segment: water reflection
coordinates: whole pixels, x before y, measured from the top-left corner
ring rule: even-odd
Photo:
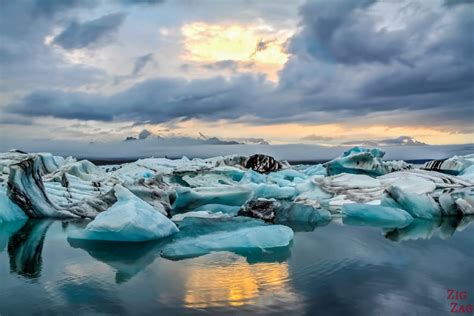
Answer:
[[[472,243],[474,228],[468,226],[474,217],[455,218],[451,217],[434,221],[418,220],[406,228],[384,230],[387,238],[398,241],[416,239],[409,242],[393,243],[380,234],[381,228],[345,226],[335,220],[329,225],[308,233],[296,233],[290,252],[250,253],[243,256],[228,252],[213,253],[196,258],[179,261],[170,261],[159,256],[164,244],[159,242],[126,244],[91,242],[77,243],[67,241],[67,231],[71,225],[83,225],[85,222],[33,221],[0,225],[0,260],[0,315],[31,314],[67,314],[72,310],[79,315],[102,314],[149,314],[182,315],[201,313],[240,314],[287,314],[398,315],[409,310],[414,314],[429,315],[443,315],[449,313],[449,304],[446,300],[446,287],[472,290],[472,278],[466,277],[474,275]],[[24,297],[28,297],[28,304],[24,304]]]
[[[8,252],[10,260],[10,271],[28,278],[36,278],[40,276],[42,267],[42,253],[45,236],[47,231],[53,222],[50,220],[29,220],[15,233],[11,236],[8,245]]]
[[[93,241],[68,239],[69,245],[74,248],[79,248],[85,250],[91,257],[108,265],[116,270],[116,283],[122,283],[127,281],[144,269],[156,259],[160,254],[161,248],[166,241],[158,241],[135,243],[124,243],[104,241]]]
[[[185,284],[185,290],[184,305],[189,308],[223,307],[228,306],[236,307],[248,304],[262,306],[268,306],[273,304],[285,302],[289,303],[297,301],[298,297],[293,291],[289,282],[288,262],[276,263],[262,263],[250,264],[240,257],[231,257],[232,259],[225,262],[221,261],[215,264],[206,263],[194,265],[188,269]],[[205,261],[210,260],[208,256]]]
[[[456,231],[460,231],[464,229],[474,220],[474,216],[465,216],[460,218],[456,217],[444,217],[432,220],[416,219],[406,227],[385,231],[385,237],[393,241],[401,241],[423,239],[429,239],[435,235],[436,231],[442,239],[449,239]]]
[[[0,253],[3,252],[6,247],[11,236],[12,235],[20,229],[22,228],[26,221],[27,220],[21,220],[19,221],[0,223]]]

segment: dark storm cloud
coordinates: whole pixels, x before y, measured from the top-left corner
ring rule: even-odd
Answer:
[[[340,63],[381,62],[388,62],[399,54],[403,47],[404,42],[403,33],[399,32],[388,32],[383,29],[377,31],[374,27],[374,21],[372,17],[364,13],[367,8],[375,2],[374,0],[354,1],[346,1],[337,0],[333,1],[324,1],[308,2],[301,10],[303,31],[291,42],[290,51],[299,54],[302,50],[313,57],[330,62]]]
[[[93,93],[79,93],[36,89],[24,97],[10,103],[7,111],[31,117],[42,116],[108,121],[125,120],[137,122],[167,122],[171,120],[195,118],[210,120],[222,118],[240,120],[254,124],[267,124],[291,121],[309,123],[351,121],[371,115],[371,123],[400,124],[421,124],[458,126],[460,130],[472,130],[474,90],[474,41],[472,35],[474,16],[471,6],[419,1],[401,3],[388,1],[310,1],[300,9],[301,20],[299,30],[288,42],[290,58],[281,71],[279,84],[274,87],[260,78],[237,74],[242,64],[232,60],[200,65],[204,69],[211,71],[231,70],[234,80],[227,81],[220,77],[190,81],[167,78],[151,79],[109,96]],[[99,19],[70,26],[54,40],[67,48],[86,47],[119,27],[123,18],[106,16]],[[147,54],[136,58],[130,77],[136,77],[153,61],[153,55]],[[12,51],[0,51],[0,55],[18,56],[17,52],[30,52],[27,41],[17,42],[9,41],[7,46]],[[386,112],[398,112],[391,122],[385,116]],[[257,44],[257,49],[265,47],[265,41]],[[192,65],[183,65],[184,72]]]
[[[143,55],[136,58],[134,63],[134,67],[132,71],[131,75],[137,75],[141,73],[141,72],[148,64],[153,63],[154,63],[154,57],[152,53],[148,53],[150,54]]]
[[[95,5],[93,0],[38,0],[34,1],[30,1],[32,5],[32,12],[33,16],[39,16],[50,17],[62,11],[69,10],[74,8],[83,7],[87,7],[87,6],[91,7]],[[18,2],[22,2],[21,0]]]
[[[474,5],[474,0],[445,0],[444,3],[444,5],[448,7],[452,6],[461,5],[467,4]]]
[[[105,40],[110,39],[110,36],[116,33],[118,29],[123,22],[126,16],[124,13],[116,13],[103,16],[97,19],[80,23],[75,21],[70,23],[68,27],[64,31],[54,38],[54,43],[61,46],[66,49],[77,49],[82,48],[105,41]]]
[[[97,120],[105,121],[122,120],[146,121],[160,123],[179,118],[187,119],[192,118],[212,119],[217,118],[236,118],[241,116],[243,111],[248,110],[257,105],[264,89],[269,91],[271,87],[261,80],[252,76],[242,76],[229,81],[219,77],[210,79],[188,81],[176,79],[159,79],[149,80],[136,85],[128,90],[111,96],[103,96],[98,94],[76,93],[70,93],[59,91],[40,91],[30,94],[19,101],[7,107],[7,111],[32,117],[39,116],[49,116],[68,119]]]

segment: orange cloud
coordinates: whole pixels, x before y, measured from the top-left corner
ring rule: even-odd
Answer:
[[[264,24],[249,25],[231,24],[209,24],[202,22],[186,24],[180,29],[183,36],[184,53],[180,57],[185,60],[201,63],[212,63],[226,61],[233,61],[237,63],[239,71],[254,71],[266,74],[270,80],[277,81],[277,73],[287,61],[289,56],[284,49],[284,43],[293,33],[288,30],[274,30],[271,26]],[[248,67],[249,63],[255,67]]]

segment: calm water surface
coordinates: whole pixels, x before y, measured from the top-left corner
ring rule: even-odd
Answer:
[[[23,223],[0,225],[0,315],[22,315],[39,314],[48,315],[143,314],[180,315],[210,313],[234,314],[355,315],[450,315],[450,302],[447,298],[447,289],[468,291],[468,299],[458,303],[474,304],[474,225],[469,218],[438,221],[418,221],[401,230],[390,230],[367,226],[362,223],[342,223],[341,218],[321,227],[294,227],[297,231],[291,248],[270,255],[244,256],[226,252],[215,253],[196,258],[176,261],[160,258],[160,251],[166,241],[135,245],[99,244],[76,244],[67,240],[67,230],[84,223],[53,221],[30,221]]]

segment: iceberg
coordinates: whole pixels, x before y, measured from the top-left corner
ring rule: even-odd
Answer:
[[[100,213],[95,219],[86,226],[84,230],[71,231],[68,238],[75,239],[118,241],[135,242],[153,240],[167,237],[179,231],[174,223],[150,205],[137,197],[127,189],[120,185],[116,185],[114,189],[117,202],[104,212]]]
[[[60,182],[51,181],[46,184],[43,180],[43,171],[49,167],[44,164],[44,159],[37,155],[31,155],[19,162],[9,166],[8,187],[7,194],[10,199],[23,210],[26,215],[31,218],[94,218],[98,213],[103,211],[116,201],[112,191],[105,192],[101,191],[94,183],[84,181],[77,178],[65,179],[61,178]]]
[[[237,253],[255,250],[256,251],[271,250],[269,249],[288,247],[293,238],[294,233],[289,227],[281,225],[270,225],[268,226],[246,227],[231,231],[224,231],[207,234],[192,238],[184,238],[176,241],[164,247],[161,255],[166,258],[174,260],[195,257],[218,251],[229,251]]]
[[[420,194],[410,193],[403,190],[396,186],[392,186],[386,189],[386,194],[382,200],[382,206],[386,206],[390,207],[397,206],[402,209],[406,211],[414,217],[421,218],[430,219],[438,217],[442,215],[441,209],[438,203],[430,196],[426,194]]]
[[[354,224],[355,223],[366,223],[373,226],[384,227],[402,228],[408,225],[413,221],[413,217],[407,212],[402,209],[382,206],[357,203],[347,204],[342,206],[342,214],[348,218],[344,218],[344,223]]]
[[[342,173],[365,174],[373,176],[379,176],[391,172],[413,168],[410,165],[403,161],[383,161],[382,159],[385,154],[385,152],[377,148],[369,149],[359,147],[355,147],[343,153],[343,155],[324,164],[327,170],[327,175],[336,175]]]
[[[440,160],[435,160],[429,161],[424,164],[423,169],[428,170],[437,171],[453,175],[459,175],[463,173],[466,169],[474,165],[474,154],[463,156],[454,156],[448,159]]]

